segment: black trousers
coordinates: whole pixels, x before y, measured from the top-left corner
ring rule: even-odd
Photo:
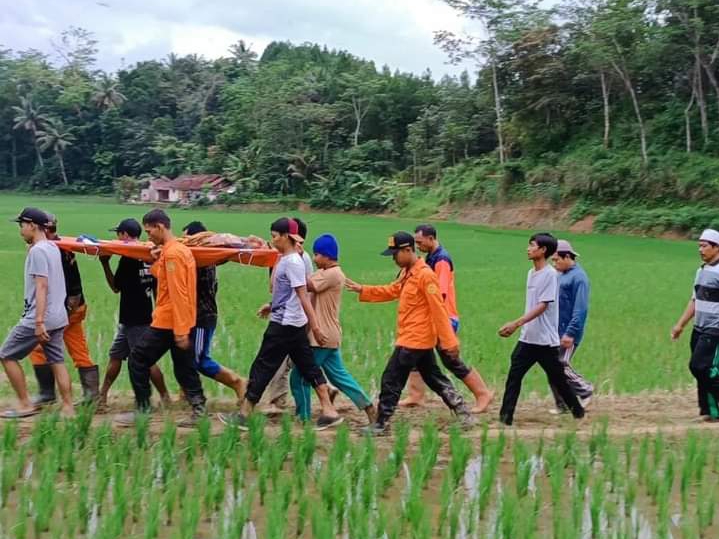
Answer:
[[[190,348],[183,350],[176,346],[173,332],[169,330],[148,327],[141,338],[131,351],[128,362],[129,373],[138,409],[143,410],[149,409],[151,392],[150,377],[150,370],[166,352],[170,351],[175,377],[178,383],[183,389],[188,400],[193,407],[200,406],[204,407],[206,401],[199,376],[194,364],[194,345],[190,341]]]
[[[471,373],[471,369],[460,357],[454,358],[450,357],[446,352],[439,347],[436,348],[437,352],[444,367],[454,375],[458,380],[463,380]]]
[[[265,390],[287,356],[294,362],[303,378],[313,387],[325,384],[326,380],[320,368],[315,364],[307,333],[307,327],[284,326],[275,322],[270,322],[264,334],[261,346],[250,370],[248,385],[245,399],[256,405],[260,400]]]
[[[710,415],[714,418],[719,418],[719,336],[699,332],[695,329],[692,334],[690,343],[692,352],[689,368],[697,382],[698,403],[701,415]]]
[[[546,374],[551,385],[555,387],[561,397],[575,417],[584,417],[584,410],[578,400],[576,395],[569,385],[562,365],[559,359],[559,347],[546,346],[524,343],[520,341],[516,345],[511,357],[511,364],[506,383],[500,415],[500,420],[507,425],[512,425],[515,408],[521,391],[522,380],[534,363],[539,363]]]
[[[462,397],[455,389],[450,381],[441,371],[438,366],[432,349],[412,349],[396,346],[382,375],[378,409],[378,423],[383,424],[387,422],[394,412],[410,373],[415,368],[419,372],[427,386],[434,392],[439,395],[448,407],[455,412],[464,407],[464,402]]]

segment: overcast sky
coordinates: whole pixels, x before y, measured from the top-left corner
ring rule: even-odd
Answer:
[[[347,51],[357,56],[375,61],[378,68],[385,64],[392,68],[419,74],[429,67],[436,79],[445,74],[458,74],[464,67],[473,72],[474,66],[470,64],[458,67],[447,65],[445,54],[432,43],[434,30],[477,31],[440,0],[48,0],[0,0],[0,46],[18,50],[32,48],[51,53],[52,45],[62,31],[72,25],[91,30],[99,41],[99,67],[110,72],[141,60],[163,58],[170,52],[181,54],[196,53],[212,58],[225,55],[229,45],[243,38],[259,54],[270,41],[312,42]]]

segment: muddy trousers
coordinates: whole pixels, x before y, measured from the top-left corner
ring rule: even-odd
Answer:
[[[559,360],[563,367],[568,383],[577,396],[583,399],[586,399],[592,396],[594,391],[593,385],[589,382],[573,368],[571,361],[576,351],[577,345],[566,348],[560,348]],[[555,401],[556,407],[566,411],[567,407],[558,392],[556,387],[552,385],[550,380],[550,385]]]
[[[403,347],[396,347],[388,362],[381,379],[381,390],[379,398],[377,422],[384,425],[394,413],[402,391],[412,370],[416,368],[429,388],[438,395],[449,408],[454,411],[464,406],[463,398],[455,389],[449,379],[442,373],[437,364],[433,349],[411,349]]]
[[[719,418],[719,336],[700,332],[695,329],[692,334],[690,343],[692,351],[689,368],[697,382],[698,403],[701,415],[708,415],[715,419]]]
[[[205,407],[205,399],[200,378],[195,366],[195,350],[191,339],[189,349],[181,349],[175,345],[174,335],[172,330],[148,327],[144,333],[142,338],[131,351],[128,362],[129,373],[138,409],[144,411],[150,408],[151,387],[150,382],[150,368],[157,363],[166,352],[170,352],[176,380],[185,393],[188,401],[193,407]]]
[[[523,378],[529,370],[535,363],[539,363],[546,374],[551,385],[556,388],[560,396],[575,417],[584,417],[584,410],[578,400],[576,395],[569,385],[559,357],[559,347],[545,346],[520,342],[516,345],[511,357],[511,364],[506,383],[500,415],[500,421],[507,425],[512,425],[514,413],[519,398]]]

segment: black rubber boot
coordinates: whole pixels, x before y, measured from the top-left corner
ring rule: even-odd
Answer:
[[[51,366],[47,364],[43,365],[37,365],[33,366],[38,386],[38,393],[31,398],[32,403],[37,406],[44,406],[54,404],[57,400],[55,388],[55,378]]]
[[[78,372],[83,392],[83,403],[86,404],[97,403],[99,396],[99,367],[96,365],[91,367],[79,367]]]

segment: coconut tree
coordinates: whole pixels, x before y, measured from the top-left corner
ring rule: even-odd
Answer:
[[[36,151],[37,161],[41,167],[45,167],[38,141],[38,135],[50,122],[49,118],[42,113],[42,106],[35,107],[30,97],[20,97],[20,101],[21,105],[12,107],[15,113],[14,122],[14,129],[23,129],[31,133]]]
[[[92,100],[96,107],[103,110],[107,110],[122,105],[127,99],[118,89],[118,82],[111,77],[105,74],[95,85],[94,92]]]
[[[64,184],[69,185],[64,163],[64,151],[76,140],[70,129],[65,128],[59,120],[48,123],[44,131],[37,132],[37,143],[43,151],[50,149],[54,152],[58,159]]]

